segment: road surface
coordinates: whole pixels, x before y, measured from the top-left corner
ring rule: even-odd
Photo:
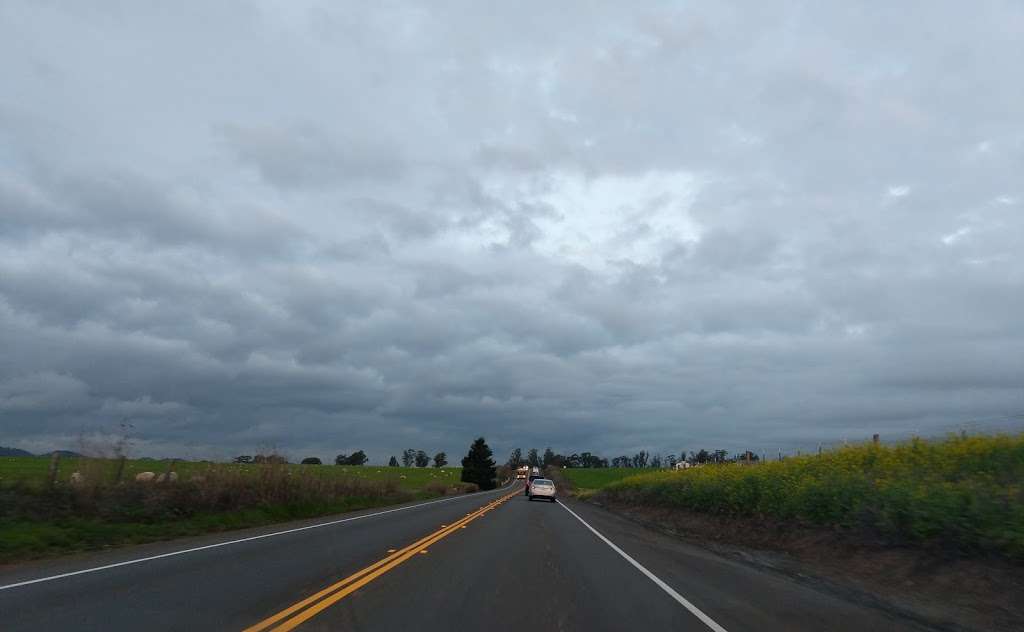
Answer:
[[[631,523],[595,507],[574,501],[528,502],[519,487],[282,526],[145,546],[0,570],[0,630],[189,630],[351,630],[355,631],[542,630],[811,631],[922,630],[916,625],[718,556]]]

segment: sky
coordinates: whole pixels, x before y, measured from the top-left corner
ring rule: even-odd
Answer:
[[[513,447],[624,454],[722,448],[770,453],[867,438],[941,434],[961,428],[1011,430],[1024,426],[1024,9],[1018,1],[869,3],[759,2],[358,3],[238,0],[181,2],[0,0],[0,443],[40,452],[56,448],[106,451],[126,430],[133,455],[221,458],[276,449],[296,459],[364,449],[376,463],[409,448],[462,456],[475,436],[485,436],[501,461]]]

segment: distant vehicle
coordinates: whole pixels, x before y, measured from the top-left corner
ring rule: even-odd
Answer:
[[[524,494],[528,496],[530,495],[530,486],[533,481],[541,478],[542,476],[538,467],[535,466],[530,469],[527,482],[524,492]]]
[[[522,480],[526,479],[529,473],[529,466],[522,466],[516,469],[516,480]]]
[[[535,498],[545,498],[552,502],[556,502],[556,488],[554,482],[548,479],[538,478],[531,481],[528,486],[527,491],[528,498],[531,502]]]

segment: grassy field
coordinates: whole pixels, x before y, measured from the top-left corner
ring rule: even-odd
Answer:
[[[140,471],[165,472],[168,462],[144,460],[126,461],[122,484],[114,484],[117,463],[111,460],[62,458],[57,483],[51,490],[45,483],[50,459],[29,457],[1,457],[0,462],[0,563],[66,553],[276,523],[471,491],[476,487],[460,483],[461,468],[399,468],[364,466],[243,465],[188,462],[175,463],[178,481],[170,484],[136,483],[133,476]],[[84,476],[82,483],[73,486],[68,479],[74,471]]]
[[[567,468],[560,470],[562,477],[570,482],[576,490],[576,492],[585,494],[589,492],[601,489],[612,483],[637,474],[638,470],[633,468],[599,468],[595,469],[585,468]]]
[[[955,438],[933,441],[917,440],[893,446],[859,445],[814,456],[799,457],[753,466],[731,464],[701,467],[683,471],[654,471],[612,481],[610,473],[589,479],[585,473],[568,470],[569,476],[597,484],[606,481],[597,496],[610,501],[687,510],[727,516],[765,517],[777,520],[867,531],[900,543],[933,545],[968,552],[988,552],[1024,559],[1024,435]]]
[[[307,465],[289,464],[282,467],[297,473],[335,478],[352,477],[368,480],[379,480],[392,479],[403,489],[416,492],[432,481],[458,481],[461,475],[461,467],[431,468],[409,468],[378,466],[361,466]],[[0,457],[0,486],[18,483],[41,487],[46,480],[50,459],[46,457]],[[73,472],[79,472],[85,476],[87,481],[97,483],[113,482],[118,464],[116,460],[110,459],[76,458],[62,458],[59,463],[57,480],[66,484]],[[256,464],[237,464],[183,461],[176,461],[173,467],[182,481],[194,476],[205,476],[213,472],[236,472],[243,476],[257,476],[264,467]],[[159,474],[166,471],[169,464],[166,460],[132,459],[125,462],[122,480],[132,480],[138,473],[149,471]]]

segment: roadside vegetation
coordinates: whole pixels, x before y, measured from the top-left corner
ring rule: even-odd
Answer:
[[[50,459],[37,457],[0,457],[0,563],[15,560],[269,524],[476,490],[476,485],[461,482],[461,468],[406,468],[369,466],[293,465],[270,461],[259,464],[217,464],[213,463],[73,458],[60,459],[53,485],[49,481]],[[163,476],[164,482],[135,480],[136,475],[147,471]]]
[[[778,462],[709,464],[680,471],[653,471],[627,476],[628,470],[561,470],[562,475],[578,488],[596,490],[595,501],[676,509],[728,517],[762,518],[811,525],[860,530],[897,543],[935,546],[970,553],[986,552],[1024,559],[1024,434],[1012,436],[950,437],[939,441],[918,439],[895,445],[862,444],[810,456],[790,457]]]
[[[186,481],[193,477],[217,473],[231,472],[243,477],[257,477],[269,466],[304,475],[328,478],[356,478],[368,480],[393,480],[399,489],[412,492],[422,489],[424,485],[439,480],[459,480],[461,467],[427,468],[410,467],[289,464],[275,461],[268,463],[217,463],[206,461],[175,461],[151,459],[125,459],[121,480],[133,480],[137,474],[148,471],[160,474],[173,468],[180,480]],[[77,457],[60,458],[57,482],[68,484],[73,474],[78,471],[89,484],[115,483],[120,462],[116,459]],[[47,480],[50,459],[46,457],[0,457],[0,488],[16,483],[31,486],[43,486]]]

